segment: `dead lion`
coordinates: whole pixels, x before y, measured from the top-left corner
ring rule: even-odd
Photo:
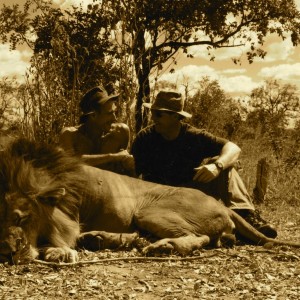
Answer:
[[[242,235],[257,244],[273,243],[300,247],[300,244],[270,239],[261,234],[235,213],[212,198],[197,190],[159,185],[105,171],[82,164],[59,149],[48,145],[40,145],[21,138],[11,144],[7,149],[1,152],[0,163],[0,258],[6,257],[7,259],[24,261],[38,257],[38,253],[44,253],[44,260],[74,262],[79,259],[75,247],[78,239],[83,240],[87,237],[98,237],[106,247],[115,246],[119,237],[121,243],[126,234],[137,231],[147,232],[159,239],[156,243],[150,245],[144,249],[144,253],[157,248],[172,248],[184,255],[210,244],[219,246],[221,237],[225,234],[231,234],[235,229]],[[134,240],[135,234],[126,236]],[[123,233],[115,235],[106,232]]]

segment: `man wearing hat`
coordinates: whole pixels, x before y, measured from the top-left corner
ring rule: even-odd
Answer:
[[[80,156],[84,162],[90,165],[109,170],[130,175],[134,172],[134,162],[133,157],[129,154],[127,150],[130,134],[128,126],[123,123],[116,123],[116,115],[115,117],[116,106],[115,101],[119,95],[108,95],[103,88],[98,86],[91,89],[84,95],[80,102],[80,106],[82,113],[80,120],[79,125],[74,127],[68,127],[63,129],[59,140],[61,147],[72,154]]]
[[[236,211],[257,229],[266,235],[273,238],[277,236],[276,230],[264,220],[260,216],[254,206],[242,180],[233,166],[237,161],[241,150],[236,144],[223,138],[217,137],[202,129],[198,129],[182,121],[186,118],[192,118],[190,114],[184,111],[184,102],[181,94],[174,91],[160,91],[153,104],[144,103],[145,108],[151,108],[151,115],[154,124],[149,126],[138,133],[132,145],[132,152],[135,162],[136,175],[148,181],[175,186],[185,186],[199,189],[220,200],[228,207]]]

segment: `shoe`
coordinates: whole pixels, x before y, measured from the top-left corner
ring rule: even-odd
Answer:
[[[276,238],[277,236],[277,232],[275,228],[270,224],[269,224],[262,218],[257,210],[251,211],[253,210],[248,210],[244,209],[246,210],[235,210],[235,212],[239,214],[242,217],[257,230],[265,235],[266,237],[271,238]]]

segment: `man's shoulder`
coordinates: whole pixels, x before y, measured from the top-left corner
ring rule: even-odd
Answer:
[[[152,125],[147,127],[146,127],[139,131],[136,135],[133,141],[132,147],[132,151],[136,151],[136,149],[141,148],[148,149],[150,145],[152,146],[154,142],[155,144],[157,139],[156,137],[157,135],[154,129],[154,126]]]
[[[65,127],[61,130],[60,137],[59,137],[61,142],[68,141],[81,140],[83,137],[82,133],[79,131],[79,127],[75,126],[71,126],[69,127]]]
[[[185,130],[185,136],[189,138],[189,139],[193,139],[204,142],[202,141],[216,142],[220,144],[225,144],[229,141],[227,139],[220,137],[210,132],[205,129],[201,128],[201,129],[195,127],[189,124],[184,124],[186,125]]]
[[[148,136],[153,134],[154,132],[155,134],[154,125],[150,125],[142,129],[137,133],[137,137]]]
[[[205,129],[201,128],[198,128],[187,123],[182,123],[182,128],[184,133],[190,135],[204,135],[208,133]]]

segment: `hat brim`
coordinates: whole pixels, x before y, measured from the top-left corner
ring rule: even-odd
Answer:
[[[111,101],[115,101],[119,96],[119,94],[114,94],[116,95],[112,95],[105,97],[107,98],[104,98],[99,101],[98,100],[98,104],[102,105],[111,100]],[[82,116],[87,116],[94,113],[96,111],[92,110],[94,111],[90,111],[86,113],[83,113]]]
[[[193,116],[187,112],[183,111],[184,110],[180,111],[176,111],[172,110],[159,107],[155,107],[150,103],[143,103],[143,106],[147,108],[155,110],[171,112],[176,113],[186,118],[190,118]]]
[[[105,98],[104,98],[97,102],[100,104],[103,104],[111,100],[116,100],[119,96],[119,94],[113,94],[115,95],[110,95]]]

